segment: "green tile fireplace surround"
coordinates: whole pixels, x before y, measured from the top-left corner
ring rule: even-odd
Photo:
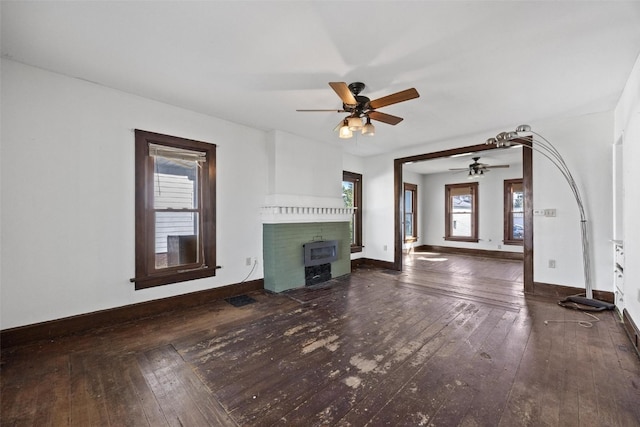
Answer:
[[[312,223],[287,223],[263,224],[263,239],[264,285],[265,289],[276,293],[305,286],[305,272],[303,252],[303,245],[312,241],[325,240],[338,240],[338,247],[339,259],[331,264],[331,273],[332,279],[350,273],[351,269],[349,235],[350,237],[349,222],[314,222]]]

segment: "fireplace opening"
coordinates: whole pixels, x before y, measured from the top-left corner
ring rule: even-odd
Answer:
[[[329,263],[313,266],[309,266],[305,267],[305,286],[310,286],[321,283],[325,282],[331,279],[331,266],[332,265]]]
[[[333,240],[323,241],[310,242],[303,245],[304,253],[305,279],[305,285],[310,286],[330,280],[332,278],[331,271],[331,262],[338,261],[338,240]]]

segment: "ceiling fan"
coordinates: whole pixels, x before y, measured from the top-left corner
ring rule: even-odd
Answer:
[[[329,85],[337,94],[343,102],[342,109],[298,109],[297,112],[328,112],[349,113],[349,116],[343,119],[334,130],[339,130],[339,134],[340,138],[348,138],[352,137],[354,131],[361,131],[363,135],[373,136],[375,132],[375,128],[371,121],[374,120],[392,125],[396,125],[401,122],[403,118],[380,112],[376,110],[380,108],[419,97],[419,94],[415,88],[408,89],[373,100],[360,94],[365,87],[365,84],[361,82],[355,82],[348,85],[344,82],[330,82]],[[363,125],[363,119],[367,121]]]
[[[462,168],[449,168],[450,171],[468,171],[468,178],[483,177],[485,172],[489,172],[491,169],[500,168],[508,168],[510,165],[490,165],[483,163],[479,163],[480,157],[473,157],[474,162],[468,165],[468,167]]]

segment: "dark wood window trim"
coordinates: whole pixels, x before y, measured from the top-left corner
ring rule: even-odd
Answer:
[[[523,179],[518,179],[504,180],[504,236],[503,243],[506,245],[510,245],[523,246],[524,240],[524,235],[522,239],[512,239],[514,225],[512,212],[513,200],[513,189],[514,185],[518,185],[523,186]],[[523,208],[523,216],[524,214],[524,206]]]
[[[406,199],[406,192],[411,192],[412,196],[412,201],[413,211],[410,213],[412,214],[413,234],[409,236],[406,235],[406,224],[403,228],[404,232],[404,239],[405,243],[415,243],[418,239],[418,200],[417,185],[409,183],[404,183],[404,195]],[[406,210],[406,200],[403,206]],[[405,212],[405,218],[407,213]],[[406,218],[403,220],[406,222]]]
[[[351,244],[351,253],[361,252],[363,250],[362,239],[362,174],[347,171],[343,171],[343,181],[347,181],[353,183],[354,188],[353,201],[355,209],[354,216],[354,240]]]
[[[157,286],[214,276],[216,272],[216,212],[215,208],[216,196],[216,145],[208,143],[139,130],[135,130],[135,256],[136,276],[130,281],[135,282],[135,290]],[[199,200],[201,208],[200,235],[201,244],[198,250],[202,255],[202,262],[155,270],[155,232],[154,189],[154,161],[149,152],[149,143],[205,153],[205,161],[200,170]]]
[[[451,241],[470,242],[479,242],[478,221],[478,182],[470,182],[472,183],[452,184],[445,184],[445,240]],[[472,212],[470,213],[471,223],[471,236],[452,236],[452,216],[453,212],[451,208],[451,190],[462,189],[464,188],[468,188],[472,197],[471,206]]]

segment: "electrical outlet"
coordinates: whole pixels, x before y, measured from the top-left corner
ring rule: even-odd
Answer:
[[[556,260],[550,259],[548,261],[548,267],[551,268],[556,268]]]
[[[252,259],[251,257],[247,257],[246,260],[246,266],[251,266],[252,264]]]
[[[502,245],[497,245],[497,249],[501,249],[502,247]]]
[[[383,248],[384,251],[387,251],[387,245],[384,245]]]

